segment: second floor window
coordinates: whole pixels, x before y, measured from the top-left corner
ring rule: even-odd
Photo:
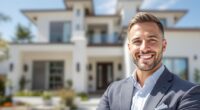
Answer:
[[[67,21],[58,21],[56,22],[51,22],[50,25],[50,42],[55,43],[65,42],[69,42],[70,41],[71,33],[71,22]]]
[[[105,30],[102,30],[101,33],[100,38],[101,36],[101,41],[99,42],[103,43],[107,43],[108,40],[107,33]]]

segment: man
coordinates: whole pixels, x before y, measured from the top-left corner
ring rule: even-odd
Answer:
[[[200,110],[200,86],[191,83],[183,80],[179,78],[168,70],[162,63],[162,59],[163,53],[166,49],[167,43],[166,39],[164,37],[164,30],[162,25],[159,20],[155,16],[148,13],[139,13],[130,21],[128,28],[128,42],[129,40],[128,46],[130,54],[136,67],[136,68],[131,77],[122,80],[117,82],[112,83],[107,89],[102,97],[97,109],[100,110]]]

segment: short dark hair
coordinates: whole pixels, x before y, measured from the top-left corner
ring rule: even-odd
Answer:
[[[158,18],[152,14],[144,12],[140,12],[138,13],[133,17],[128,26],[128,33],[129,33],[133,25],[137,23],[150,22],[152,22],[156,23],[162,33],[163,37],[164,37],[164,28],[162,24]]]

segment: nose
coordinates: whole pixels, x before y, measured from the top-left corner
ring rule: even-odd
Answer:
[[[147,42],[148,41],[143,40],[140,46],[140,51],[145,53],[146,52],[150,51],[149,50],[149,46]]]

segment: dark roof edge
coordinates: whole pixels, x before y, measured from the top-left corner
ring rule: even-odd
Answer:
[[[28,12],[60,12],[71,11],[71,9],[24,9],[20,11],[23,13]]]
[[[112,14],[114,15],[90,15],[85,17],[120,17],[120,15],[116,14]]]
[[[179,10],[174,10],[176,9],[172,10],[173,9],[167,10],[157,10],[151,9],[153,10],[149,9],[140,9],[136,11],[139,12],[154,12],[161,13],[165,12],[163,13],[171,12],[169,13],[174,12],[178,12],[187,13],[189,11],[185,9]]]

